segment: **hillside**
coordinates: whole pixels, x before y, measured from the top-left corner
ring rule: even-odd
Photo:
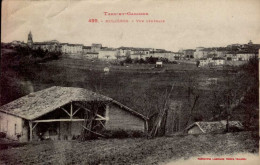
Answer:
[[[230,98],[230,102],[235,102],[245,95],[244,101],[235,108],[232,113],[231,120],[238,120],[248,127],[253,125],[256,130],[258,127],[258,110],[258,93],[256,92],[258,87],[258,63],[251,63],[243,68],[239,67],[223,68],[219,70],[203,68],[199,68],[194,64],[190,64],[181,62],[178,64],[165,64],[163,68],[159,69],[150,64],[129,64],[123,66],[100,60],[77,59],[62,57],[56,60],[53,59],[50,52],[41,52],[24,49],[1,49],[2,56],[1,75],[0,85],[5,88],[0,88],[1,104],[2,105],[32,92],[44,89],[53,86],[64,86],[85,88],[108,96],[149,117],[159,112],[163,105],[165,94],[173,85],[173,88],[170,99],[170,103],[178,103],[181,107],[180,112],[176,112],[179,116],[179,130],[183,130],[187,125],[194,121],[223,120],[227,117],[225,110],[228,105],[227,98]],[[104,67],[109,67],[110,71],[108,74],[103,72]],[[191,112],[192,106],[196,97],[199,98]]]
[[[131,139],[118,139],[98,140],[82,142],[74,141],[54,141],[36,142],[22,145],[18,145],[19,147],[5,149],[0,151],[0,164],[26,164],[41,164],[45,161],[45,164],[62,164],[66,162],[66,164],[88,164],[92,165],[99,164],[151,164],[166,163],[181,159],[187,159],[191,157],[199,158],[206,154],[216,155],[214,157],[227,157],[222,155],[241,153],[249,153],[258,154],[259,140],[257,133],[245,132],[240,132],[238,133],[219,134],[191,135],[184,136],[162,137],[149,140],[141,138]]]

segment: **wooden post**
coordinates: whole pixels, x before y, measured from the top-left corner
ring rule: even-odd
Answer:
[[[73,106],[71,101],[70,115],[70,119],[72,119],[73,113]]]
[[[71,101],[70,114],[70,118],[72,121],[73,116],[72,118],[73,114],[73,105]],[[72,139],[72,124],[74,123],[70,122],[69,125],[70,123],[70,135],[71,137],[70,138]]]
[[[32,125],[32,121],[29,121],[29,125],[30,137],[30,141],[32,141],[33,131]]]
[[[110,107],[109,104],[106,104],[105,112],[105,116],[106,120],[110,120],[109,119],[109,111]],[[106,122],[107,122],[108,121],[106,121]]]
[[[148,122],[149,121],[145,120],[145,133],[149,134],[148,133],[149,131],[148,128]]]

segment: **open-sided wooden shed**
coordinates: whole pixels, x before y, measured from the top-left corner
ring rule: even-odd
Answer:
[[[0,107],[0,132],[5,132],[8,138],[21,141],[37,140],[44,137],[55,140],[63,140],[72,139],[78,136],[85,130],[98,134],[98,130],[104,129],[109,130],[132,130],[145,132],[147,129],[147,118],[141,114],[118,102],[110,98],[82,88],[64,87],[55,86],[50,88],[29,94]],[[87,128],[86,123],[91,121],[91,127]]]
[[[226,129],[227,121],[223,120],[221,121],[208,121],[210,122],[205,121],[195,122],[187,127],[185,130],[188,134],[195,134],[212,133],[221,133],[225,131]],[[229,125],[230,129],[237,131],[239,130],[243,130],[243,125],[238,121],[229,121]]]

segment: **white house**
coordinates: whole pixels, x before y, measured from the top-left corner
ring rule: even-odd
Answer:
[[[99,55],[98,58],[104,60],[113,60],[120,59],[121,57],[118,51],[118,50],[111,48],[105,48],[107,49],[102,49],[99,51]]]
[[[65,44],[61,44],[61,50],[63,53],[74,54],[82,53],[83,51],[83,45],[81,44],[73,44],[63,43]]]

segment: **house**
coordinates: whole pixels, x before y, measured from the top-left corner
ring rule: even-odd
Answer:
[[[135,60],[136,59],[140,60],[141,59],[146,59],[147,56],[143,54],[132,54],[131,53],[130,58]]]
[[[97,44],[93,43],[91,46],[91,52],[97,52],[98,53],[102,48],[102,44]]]
[[[131,50],[131,54],[138,54],[142,55],[149,56],[150,52],[151,49],[149,48],[132,48]]]
[[[98,59],[99,53],[95,52],[89,52],[87,53],[83,53],[82,56],[83,59]]]
[[[134,48],[132,47],[120,47],[116,49],[119,51],[120,56],[130,56],[132,52],[130,51]]]
[[[213,65],[217,66],[220,65],[224,65],[225,63],[225,59],[220,57],[213,57],[211,61],[213,61]]]
[[[248,61],[252,58],[256,58],[257,56],[257,54],[246,52],[240,52],[236,54],[238,62],[239,61]]]
[[[154,51],[151,53],[150,52],[150,56],[147,57],[150,57],[151,56],[155,58],[165,58],[166,59],[167,58],[168,60],[171,55],[172,57],[172,53],[169,51],[165,51],[167,50],[161,51],[156,50]]]
[[[47,50],[52,52],[56,51],[60,51],[61,49],[60,43],[56,40],[50,40],[52,41],[38,42],[34,42],[33,45],[33,49],[39,49],[39,48],[43,50]]]
[[[140,58],[140,56],[149,57],[150,51],[152,51],[152,49],[150,48],[143,48],[127,47],[120,47],[118,48],[120,56],[124,56],[137,55],[137,56],[133,56],[138,58],[138,55]]]
[[[184,57],[189,59],[191,58],[194,58],[194,54],[195,50],[191,49],[185,49],[184,51],[183,49]]]
[[[197,47],[194,53],[194,58],[198,59],[202,58],[206,56],[206,53],[202,50],[206,48],[202,47]]]
[[[168,59],[170,60],[168,61],[172,61],[179,60],[181,59],[183,54],[179,52],[172,52]]]
[[[156,68],[161,67],[163,67],[163,62],[161,61],[157,61],[155,66]]]
[[[226,61],[238,61],[237,56],[237,54],[233,52],[228,52],[225,56]]]
[[[63,140],[72,139],[75,137],[79,136],[84,129],[96,134],[102,130],[116,130],[120,129],[125,130],[132,130],[145,132],[147,128],[147,118],[141,114],[118,102],[110,98],[82,88],[64,87],[55,86],[43,90],[31,93],[30,94],[13,101],[0,107],[0,132],[5,132],[8,138],[24,142],[41,139],[42,137],[54,140]],[[92,121],[92,130],[88,129],[84,123],[85,122]]]
[[[202,58],[198,61],[200,62],[199,65],[200,66],[223,66],[225,63],[225,59],[220,57],[209,57],[210,55],[209,56],[208,54],[208,58]]]
[[[91,52],[91,46],[83,46],[82,48],[82,52],[85,54]]]
[[[10,43],[11,47],[13,47],[18,46],[25,47],[28,45],[22,41],[19,41],[15,40]]]
[[[203,121],[199,122],[195,122],[187,127],[185,130],[188,134],[194,134],[211,133],[220,133],[225,131],[226,130],[226,126],[227,122],[226,120],[221,120],[223,121],[215,121],[209,122]],[[230,130],[243,130],[243,125],[238,121],[229,121],[229,126]]]
[[[118,50],[117,50],[113,48],[104,48],[106,49],[102,49],[99,51],[99,55],[98,58],[104,60],[114,60],[119,59],[123,56],[120,56]]]
[[[59,51],[61,50],[61,46],[59,42],[60,41],[55,40],[40,42],[33,42],[33,37],[31,31],[30,31],[28,35],[27,45],[31,48],[35,50],[38,49],[47,50],[51,52]]]
[[[61,44],[61,50],[63,53],[74,54],[82,53],[83,51],[83,45],[81,44],[75,44],[63,43],[65,44]]]
[[[206,58],[201,58],[199,61],[199,66],[208,66],[209,62],[210,61]]]

